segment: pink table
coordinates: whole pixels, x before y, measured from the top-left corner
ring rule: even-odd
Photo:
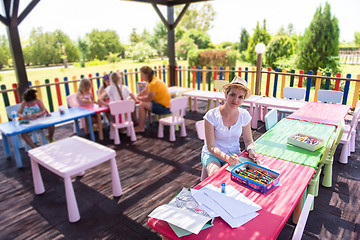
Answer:
[[[85,106],[81,106],[81,107],[95,112],[97,120],[99,135],[99,140],[103,140],[104,139],[103,134],[103,129],[101,115],[102,112],[107,112],[111,110],[108,107],[95,104],[92,105]],[[87,129],[85,129],[86,131],[87,133]],[[86,127],[86,124],[85,125]]]
[[[214,226],[201,231],[198,235],[192,234],[181,238],[182,240],[195,239],[262,239],[266,240],[271,239],[276,239],[278,235],[281,231],[287,220],[297,205],[301,206],[303,193],[312,177],[315,171],[313,168],[281,160],[266,156],[259,155],[261,161],[272,169],[281,172],[280,181],[282,186],[275,187],[265,194],[260,193],[247,187],[231,181],[229,172],[225,170],[227,164],[216,173],[196,186],[195,189],[199,189],[208,184],[212,184],[218,188],[221,182],[232,185],[247,197],[262,207],[257,217],[240,227],[232,229],[229,225],[220,218],[214,219]],[[179,239],[170,227],[167,222],[152,218],[147,221],[149,226],[166,238],[171,239]],[[301,211],[301,207],[296,209],[297,213]],[[246,157],[247,153],[243,152],[243,156]]]
[[[351,106],[345,105],[334,104],[315,102],[308,102],[307,104],[296,111],[287,117],[288,118],[298,120],[311,122],[330,125],[337,126],[340,120],[345,118]]]

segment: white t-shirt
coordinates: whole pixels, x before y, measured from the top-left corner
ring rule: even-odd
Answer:
[[[111,84],[110,86],[106,87],[105,91],[107,92],[107,96],[108,95],[110,100],[108,101],[112,102],[121,100],[120,94],[119,93],[115,85]],[[127,100],[130,96],[131,92],[129,88],[127,86],[123,85],[119,86],[119,87],[124,99],[122,100]]]
[[[240,154],[240,146],[239,139],[242,133],[242,127],[243,127],[249,124],[251,120],[251,116],[247,110],[238,107],[239,114],[237,122],[229,128],[224,126],[221,115],[219,107],[215,107],[217,108],[212,109],[207,112],[203,118],[209,122],[210,124],[214,126],[215,142],[215,146],[223,152],[228,155],[230,155],[228,151],[234,154]],[[203,146],[202,153],[211,154],[206,145]]]

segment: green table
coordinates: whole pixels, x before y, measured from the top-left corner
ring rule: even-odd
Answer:
[[[283,119],[272,128],[260,137],[255,143],[255,148],[257,153],[292,162],[316,168],[318,165],[322,155],[336,127],[329,125],[321,124],[302,121],[289,119]],[[302,133],[326,140],[324,146],[313,152],[309,150],[288,144],[287,143],[287,137],[297,133]]]

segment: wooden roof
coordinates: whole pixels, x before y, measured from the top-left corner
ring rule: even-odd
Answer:
[[[184,4],[191,3],[202,2],[207,1],[211,1],[209,0],[125,0],[128,1],[141,2],[145,3],[149,3],[162,5],[171,6]]]

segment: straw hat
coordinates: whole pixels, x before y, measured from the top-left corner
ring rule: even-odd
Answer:
[[[247,82],[243,79],[241,77],[235,76],[231,83],[227,84],[223,86],[223,91],[226,95],[230,88],[235,87],[239,87],[245,90],[246,94],[245,99],[249,98],[251,95],[251,91],[247,86]]]

